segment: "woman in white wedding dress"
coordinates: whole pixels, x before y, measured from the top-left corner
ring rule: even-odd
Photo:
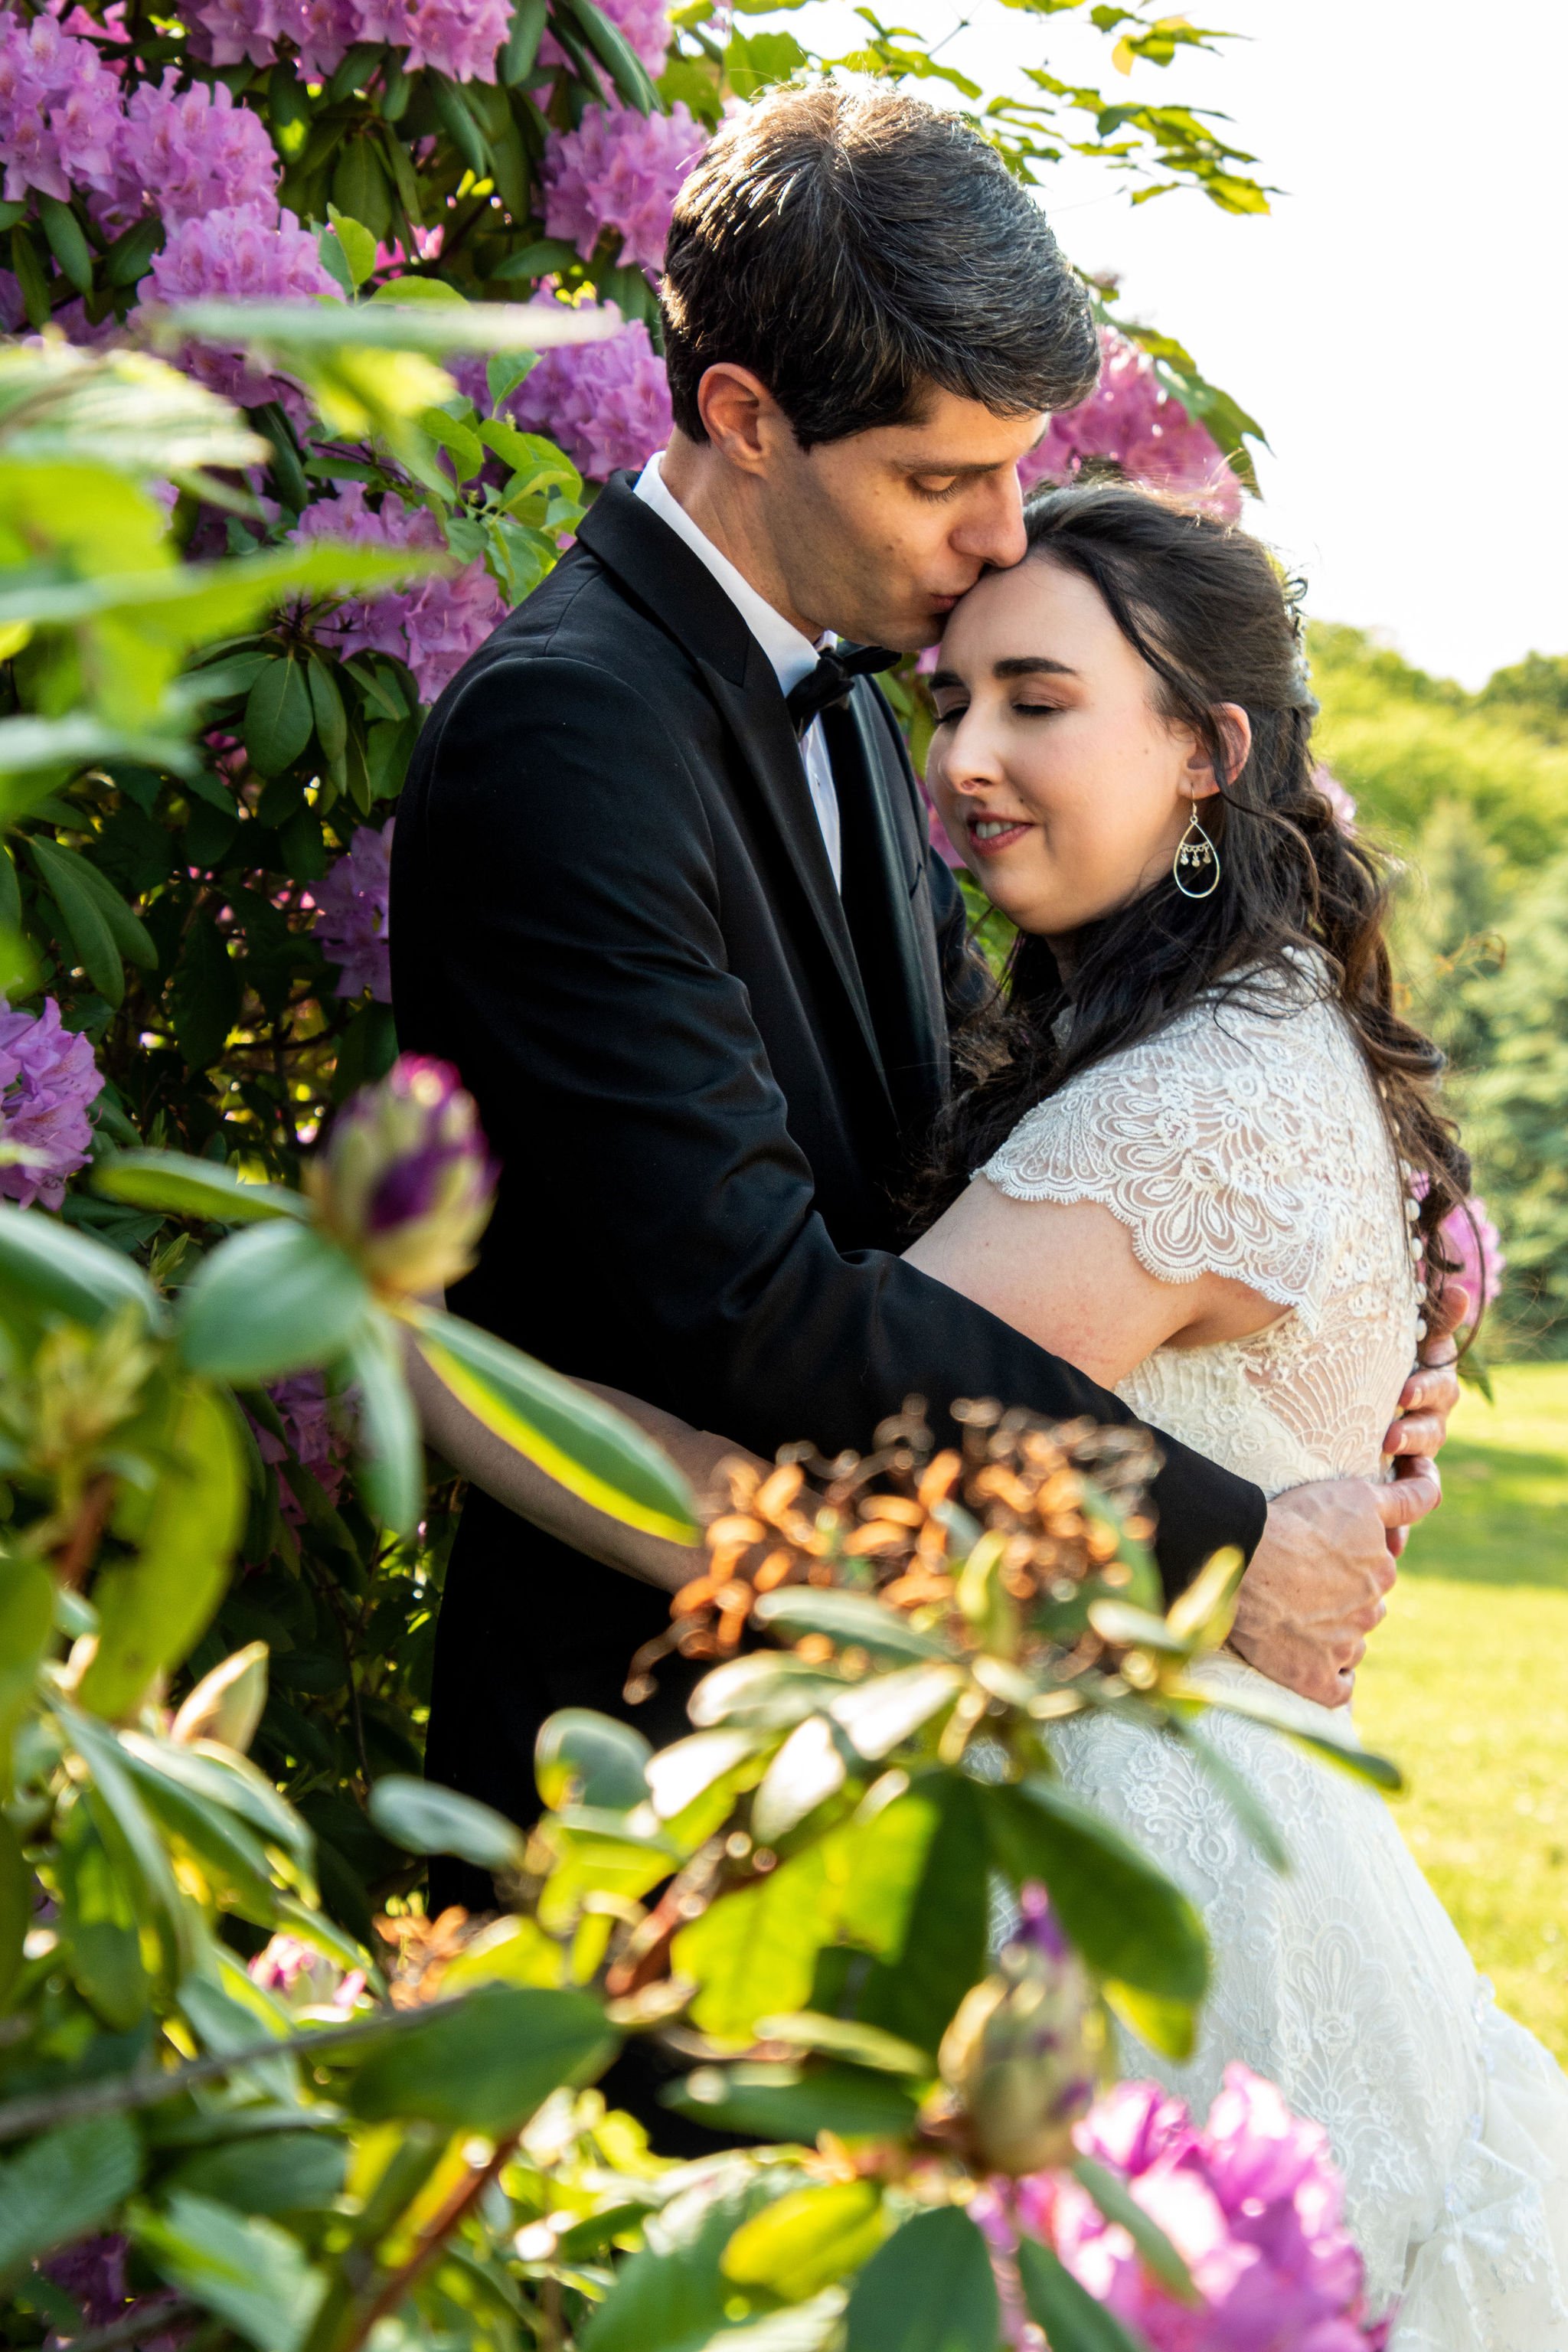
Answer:
[[[1256,541],[1125,488],[1054,491],[1030,507],[1028,560],[984,580],[950,619],[932,685],[940,720],[928,775],[948,833],[990,896],[1021,928],[1007,1003],[982,1019],[934,1181],[950,1203],[909,1255],[1117,1391],[1141,1415],[1274,1493],[1309,1480],[1380,1471],[1380,1444],[1442,1277],[1436,1222],[1464,1193],[1467,1164],[1427,1091],[1437,1057],[1394,1008],[1376,872],[1312,784],[1311,712],[1292,598]],[[1499,2011],[1378,1796],[1268,1731],[1215,1711],[1205,1731],[1267,1805],[1290,1854],[1289,1874],[1274,1872],[1195,1759],[1163,1736],[1102,1717],[1065,1727],[1058,1751],[1068,1780],[1147,1845],[1204,1909],[1216,1962],[1196,2054],[1177,2066],[1133,2044],[1124,2056],[1205,2111],[1228,2060],[1242,2059],[1327,2129],[1347,2181],[1347,2219],[1364,2253],[1372,2310],[1394,2313],[1390,2352],[1568,2352],[1568,2080],[1533,2038]],[[1200,1671],[1241,1693],[1262,1679],[1229,1651]],[[1343,1717],[1295,1701],[1308,1725],[1342,1737]]]

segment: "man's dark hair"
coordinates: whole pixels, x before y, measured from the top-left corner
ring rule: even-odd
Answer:
[[[791,86],[770,93],[722,128],[679,196],[668,245],[661,301],[674,421],[690,439],[706,440],[696,400],[703,373],[721,361],[745,366],[770,388],[804,448],[915,416],[932,384],[1010,416],[1073,405],[1093,384],[1099,354],[1086,293],[1061,256],[1041,209],[988,144],[961,120],[889,90]]]

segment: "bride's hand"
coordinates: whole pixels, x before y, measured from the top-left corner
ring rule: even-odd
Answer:
[[[1347,1479],[1307,1485],[1278,1496],[1270,1506],[1264,1533],[1240,1587],[1230,1645],[1262,1674],[1320,1705],[1333,1707],[1348,1702],[1368,1635],[1382,1620],[1396,1573],[1390,1550],[1393,1535],[1433,1509],[1441,1494],[1436,1465],[1412,1462],[1410,1476],[1397,1484],[1383,1485],[1372,1479]]]

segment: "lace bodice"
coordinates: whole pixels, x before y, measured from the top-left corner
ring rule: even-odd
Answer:
[[[980,1174],[1019,1200],[1098,1201],[1129,1228],[1139,1260],[1161,1280],[1184,1284],[1209,1271],[1237,1279],[1289,1311],[1257,1336],[1195,1349],[1161,1348],[1118,1387],[1138,1416],[1272,1492],[1329,1475],[1376,1472],[1382,1439],[1415,1354],[1420,1302],[1412,1228],[1415,1213],[1367,1069],[1342,1014],[1324,999],[1316,966],[1301,957],[1289,979],[1250,983],[1241,993],[1201,1002],[1153,1038],[1084,1072],[1025,1116]]]

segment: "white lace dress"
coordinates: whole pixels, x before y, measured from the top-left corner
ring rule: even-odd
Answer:
[[[1159,2075],[1202,2116],[1233,2058],[1276,2082],[1294,2108],[1325,2125],[1347,2181],[1347,2217],[1365,2257],[1371,2310],[1398,2309],[1389,2352],[1568,2352],[1568,2080],[1537,2041],[1500,2011],[1378,1796],[1267,1730],[1214,1712],[1204,1729],[1268,1806],[1292,1858],[1289,1875],[1271,1871],[1194,1759],[1159,1734],[1101,1717],[1064,1726],[1057,1748],[1068,1780],[1145,1843],[1204,1910],[1216,1962],[1197,2054],[1181,2066],[1130,2046],[1127,2070]],[[982,1174],[1017,1199],[1100,1202],[1129,1228],[1141,1263],[1173,1284],[1212,1271],[1240,1280],[1290,1311],[1258,1336],[1196,1349],[1160,1349],[1119,1390],[1140,1416],[1274,1493],[1310,1479],[1381,1471],[1380,1444],[1415,1352],[1419,1307],[1407,1196],[1369,1076],[1347,1028],[1303,964],[1288,992],[1197,1006],[1158,1037],[1085,1073],[1023,1118]],[[1257,1685],[1262,1678],[1227,1652],[1199,1669],[1214,1681]],[[1305,1717],[1332,1732],[1344,1718],[1301,1703]]]

